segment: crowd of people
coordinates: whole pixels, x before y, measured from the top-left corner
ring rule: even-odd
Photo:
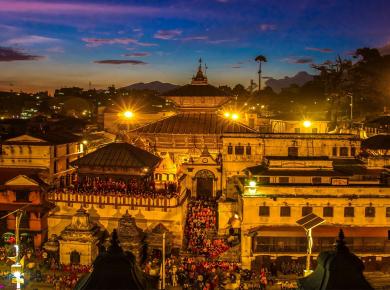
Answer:
[[[189,202],[186,222],[185,235],[187,242],[187,249],[191,254],[196,256],[199,255],[205,256],[209,258],[216,258],[222,253],[229,249],[229,247],[224,239],[216,238],[217,228],[216,206],[215,202],[209,201],[200,200]]]
[[[154,181],[147,178],[133,177],[127,180],[119,179],[95,177],[83,177],[79,180],[74,182],[71,187],[64,189],[64,191],[74,193],[84,193],[100,195],[108,195],[112,194],[127,195],[131,195],[137,197],[153,197],[151,198],[163,197],[167,198],[176,197],[180,191],[179,187],[176,182],[170,181],[157,185]]]

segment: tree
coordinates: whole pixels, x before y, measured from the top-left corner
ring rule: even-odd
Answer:
[[[259,81],[258,90],[260,93],[261,89],[261,78],[262,66],[261,68],[262,62],[267,62],[267,61],[266,57],[262,55],[258,55],[255,59],[255,61],[259,63],[259,71],[258,69]]]

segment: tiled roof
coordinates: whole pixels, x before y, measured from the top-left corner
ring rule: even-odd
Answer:
[[[365,149],[380,150],[380,149],[385,150],[386,150],[390,149],[390,135],[376,135],[362,141],[361,147]]]
[[[44,171],[43,169],[25,168],[0,168],[0,186],[4,185],[5,183],[14,178],[20,175],[23,175],[28,177],[36,181],[40,184],[44,184],[44,183],[39,177],[39,173],[40,173]]]
[[[214,86],[208,84],[206,85],[196,85],[188,84],[169,91],[162,94],[162,96],[229,96],[229,94],[225,92]]]
[[[93,152],[88,154],[81,158],[71,163],[80,167],[84,166],[103,167],[117,167],[140,168],[147,167],[151,168],[155,166],[160,162],[160,158],[148,152],[130,144],[126,143],[111,143]]]
[[[45,145],[50,144],[55,145],[71,143],[77,142],[81,141],[82,137],[66,132],[57,132],[52,131],[48,132],[28,132],[21,134],[16,135],[18,136],[13,136],[12,139],[22,135],[27,135],[36,138],[44,140],[45,142],[40,143],[36,142],[12,141],[5,140],[2,144],[19,145],[26,145],[30,144],[35,145]]]
[[[226,119],[214,113],[181,113],[156,122],[144,126],[132,131],[137,133],[162,134],[213,134],[236,133],[257,133],[256,131],[244,125],[237,122]]]

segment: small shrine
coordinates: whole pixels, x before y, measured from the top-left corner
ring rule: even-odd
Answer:
[[[143,246],[144,236],[145,236],[143,230],[136,225],[135,217],[132,217],[127,211],[120,219],[118,223],[118,237],[122,247],[124,251],[128,251],[132,253],[136,258],[138,262],[140,260]]]
[[[173,235],[162,223],[158,223],[148,234],[146,240],[147,247],[148,251],[148,255],[150,255],[155,251],[161,251],[162,253],[163,245],[163,235],[165,232],[165,236],[166,254],[170,253],[173,246]]]
[[[336,247],[335,251],[325,251],[320,253],[318,259],[318,265],[312,274],[298,280],[298,289],[303,290],[372,290],[373,288],[365,278],[363,274],[364,266],[362,261],[357,256],[350,252],[347,246],[346,246],[344,234],[341,229],[339,233],[339,238],[336,242]]]
[[[98,246],[101,236],[101,232],[98,225],[90,220],[90,215],[81,207],[72,218],[72,222],[61,232],[59,241],[60,259],[60,263],[65,264],[74,264],[91,265],[98,254]]]

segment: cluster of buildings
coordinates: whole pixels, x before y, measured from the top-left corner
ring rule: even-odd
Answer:
[[[240,259],[243,268],[287,258],[297,260],[305,258],[307,245],[305,231],[295,222],[311,212],[324,219],[324,223],[313,230],[313,253],[331,248],[340,228],[344,230],[349,246],[357,255],[377,264],[390,263],[390,232],[387,225],[390,220],[390,135],[383,134],[364,139],[358,134],[328,132],[327,122],[270,120],[265,122],[252,115],[240,120],[228,116],[222,108],[233,98],[210,84],[200,65],[191,83],[163,94],[163,98],[175,105],[175,112],[142,121],[138,126],[122,128],[122,139],[87,151],[87,142],[82,137],[58,132],[25,133],[2,141],[0,151],[0,217],[21,207],[25,212],[20,227],[23,232],[29,233],[35,246],[40,246],[50,237],[50,243],[58,242],[60,257],[63,263],[77,262],[88,264],[96,257],[99,241],[108,233],[119,227],[119,238],[126,243],[133,234],[139,243],[146,237],[156,249],[162,248],[158,241],[163,231],[169,233],[171,248],[182,248],[187,206],[190,199],[216,199],[218,204],[218,234],[225,235],[233,231],[240,236]],[[15,229],[15,215],[11,215],[0,221],[1,232]],[[115,130],[111,115],[108,126]],[[139,245],[134,244],[132,248],[135,252]]]

